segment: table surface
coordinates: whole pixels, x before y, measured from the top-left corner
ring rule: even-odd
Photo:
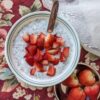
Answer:
[[[18,82],[16,78],[9,69],[9,67],[6,62],[4,54],[4,45],[7,34],[7,33],[11,27],[18,19],[26,14],[27,14],[34,11],[41,10],[48,10],[44,7],[43,6],[42,1],[38,0],[0,0],[0,100],[17,100],[15,99],[22,100],[56,100],[53,89],[53,87],[41,88],[38,87],[38,88],[30,86],[22,82]],[[82,62],[91,66],[92,67],[94,67],[100,74],[100,59],[92,54],[91,54],[82,49],[81,52],[80,61],[78,62]]]

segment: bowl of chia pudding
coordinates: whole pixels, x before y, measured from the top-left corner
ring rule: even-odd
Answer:
[[[55,85],[61,82],[66,79],[69,75],[71,75],[74,70],[76,67],[79,60],[80,52],[80,44],[78,36],[76,32],[69,22],[65,22],[63,19],[58,16],[56,20],[55,26],[53,32],[54,33],[48,33],[47,30],[48,23],[49,19],[50,13],[45,11],[37,11],[39,12],[34,12],[26,15],[18,20],[11,28],[8,34],[6,41],[5,50],[5,54],[7,62],[11,70],[15,75],[17,78],[26,83],[30,85],[42,87],[45,87]],[[44,37],[44,41],[43,44],[39,38],[39,37],[43,37],[43,36],[39,36],[43,33]],[[59,41],[61,43],[63,40],[63,44],[62,45],[58,43]],[[36,38],[39,43],[35,42],[34,38],[35,40]],[[53,42],[55,45],[53,47]],[[44,57],[45,53],[47,55]],[[43,46],[41,49],[41,45]],[[54,43],[56,41],[57,43]],[[35,48],[35,49],[32,48],[36,47]]]

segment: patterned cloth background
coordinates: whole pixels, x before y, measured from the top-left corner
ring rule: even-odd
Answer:
[[[16,21],[17,20],[21,17],[28,13],[39,10],[48,10],[42,5],[42,1],[38,0],[0,0],[0,100],[56,100],[53,89],[53,87],[42,88],[38,88],[30,86],[22,82],[18,82],[18,81],[11,71],[10,71],[9,67],[6,62],[6,60],[4,54],[4,46],[6,37],[8,32],[11,27]],[[100,66],[99,68],[100,63],[100,59],[97,57],[87,52],[82,49],[80,60],[80,62],[86,63],[87,64],[95,68],[100,74]]]

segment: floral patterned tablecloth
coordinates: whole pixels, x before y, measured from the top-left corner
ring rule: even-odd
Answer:
[[[41,88],[38,87],[38,88],[30,86],[22,82],[18,82],[18,81],[11,71],[10,71],[9,67],[6,62],[6,60],[4,54],[4,45],[7,34],[12,25],[21,17],[28,13],[39,10],[47,10],[44,6],[43,8],[42,1],[40,0],[0,0],[0,100],[33,100],[56,100],[53,89],[53,87]],[[100,59],[97,57],[89,53],[82,49],[80,58],[80,62],[86,63],[87,64],[95,68],[100,74]]]

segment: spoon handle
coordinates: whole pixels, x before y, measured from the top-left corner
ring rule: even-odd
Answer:
[[[47,32],[51,33],[52,32],[53,32],[54,27],[57,15],[59,4],[58,0],[55,0],[53,4],[50,16],[49,20],[48,29],[47,27]]]

